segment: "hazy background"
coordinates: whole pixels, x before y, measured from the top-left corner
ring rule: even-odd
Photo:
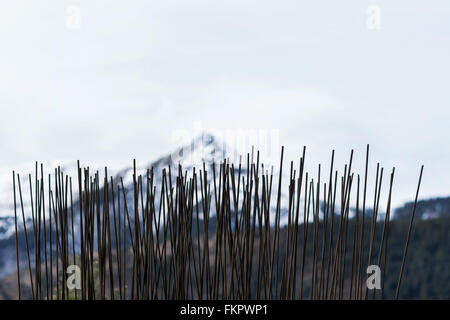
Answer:
[[[371,143],[372,170],[377,160],[388,168],[396,165],[395,204],[412,199],[421,163],[426,165],[421,198],[450,194],[450,149],[448,145],[450,110],[450,1],[251,1],[244,0],[204,1],[95,1],[29,1],[15,0],[2,3],[0,14],[0,129],[1,167],[8,170],[33,161],[59,161],[80,159],[117,167],[131,163],[132,157],[146,163],[171,150],[177,144],[173,139],[174,130],[192,130],[195,121],[200,121],[205,129],[219,130],[236,129],[278,130],[280,143],[286,146],[288,159],[297,160],[303,145],[308,146],[308,160],[315,165],[318,161],[327,162],[332,148],[336,148],[339,161],[347,160],[351,149],[355,149],[355,170],[362,167],[366,143]],[[372,30],[366,27],[368,5],[377,5],[381,10],[381,30]],[[80,8],[80,29],[74,29],[67,26],[70,5]]]

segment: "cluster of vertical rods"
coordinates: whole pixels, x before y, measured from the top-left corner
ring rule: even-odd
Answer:
[[[296,170],[290,161],[289,181],[283,182],[283,147],[277,184],[273,189],[273,169],[269,172],[260,161],[258,151],[255,159],[247,153],[246,166],[240,161],[237,166],[224,159],[220,164],[204,165],[199,170],[184,171],[180,164],[175,177],[170,167],[163,168],[158,180],[153,168],[147,169],[145,174],[138,175],[134,160],[132,186],[124,184],[122,177],[110,177],[106,168],[102,179],[98,171],[92,174],[78,162],[78,183],[73,185],[72,178],[56,168],[53,176],[44,177],[43,166],[36,163],[35,176],[29,175],[31,221],[26,219],[20,175],[13,172],[16,256],[19,299],[175,299],[366,299],[385,298],[384,288],[387,266],[392,190],[395,168],[389,174],[389,191],[384,218],[379,224],[380,198],[384,169],[377,163],[373,207],[369,216],[367,203],[369,146],[367,146],[364,177],[352,172],[353,151],[341,177],[334,167],[334,149],[332,153],[328,180],[322,181],[320,164],[315,179],[305,171],[305,147]],[[372,263],[382,267],[381,292],[371,291],[366,285],[366,268]],[[402,260],[395,296],[390,298],[398,299],[423,169],[422,165]],[[79,268],[80,288],[71,289],[67,284],[70,275],[67,271],[72,264]],[[288,202],[282,205],[282,189],[285,184],[288,188]],[[382,225],[381,241],[375,242],[376,225]],[[20,255],[19,247],[26,245],[26,257]],[[272,194],[276,187],[275,200]],[[366,225],[371,225],[367,234]],[[357,200],[351,201],[352,194]]]

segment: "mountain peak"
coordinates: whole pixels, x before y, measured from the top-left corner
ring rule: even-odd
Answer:
[[[192,144],[203,146],[213,145],[212,144],[219,146],[220,145],[219,140],[218,138],[211,133],[207,132],[203,132],[197,136],[192,140]]]
[[[207,132],[203,132],[197,136],[192,139],[191,143],[180,148],[174,151],[171,155],[173,163],[181,162],[186,165],[187,164],[196,165],[200,165],[204,162],[219,162],[225,158],[227,149],[225,143],[221,141],[216,136],[211,133]]]

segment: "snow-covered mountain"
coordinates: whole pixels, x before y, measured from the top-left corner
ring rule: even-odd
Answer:
[[[154,186],[160,187],[162,180],[162,171],[170,167],[172,171],[172,178],[175,179],[179,164],[181,164],[184,172],[192,173],[194,168],[198,170],[203,169],[203,162],[208,173],[208,183],[212,182],[212,170],[213,164],[216,164],[216,175],[219,175],[218,169],[218,164],[225,159],[233,161],[230,156],[235,157],[235,151],[228,148],[224,142],[220,141],[211,134],[204,133],[193,139],[189,144],[179,147],[172,152],[161,157],[154,161],[142,165],[138,165],[136,169],[138,175],[146,176],[147,170],[153,168],[154,176]],[[0,169],[0,240],[8,238],[14,234],[14,201],[12,171],[12,168]],[[30,181],[30,173],[32,184],[34,184],[35,174],[35,163],[29,163],[14,169],[16,173],[21,174],[20,178],[23,200],[24,214],[27,221],[31,220]],[[113,175],[115,182],[119,184],[122,177],[125,189],[129,191],[133,189],[133,173],[134,167],[131,165],[123,168],[114,168],[108,167],[108,175]],[[73,181],[77,181],[77,161],[61,162],[48,162],[43,164],[44,168],[44,175],[50,173],[53,179],[54,168],[59,166],[62,172],[72,177]],[[22,215],[21,204],[18,192],[18,183],[16,179],[16,208],[19,219],[19,227],[21,227],[22,221]],[[91,174],[97,170],[102,178],[104,168],[100,166],[94,167],[90,166]],[[246,163],[242,163],[241,174],[246,174]],[[75,192],[73,202],[77,204],[77,192]],[[128,192],[126,196],[132,198],[132,193]],[[40,163],[38,169],[38,177],[40,174]]]
[[[178,171],[178,164],[182,165],[183,171],[188,173],[191,178],[194,167],[198,171],[203,168],[203,163],[208,173],[208,183],[212,184],[212,170],[214,163],[216,167],[216,179],[218,179],[218,164],[225,159],[235,163],[239,163],[239,157],[236,162],[236,152],[226,146],[224,142],[209,134],[204,133],[194,139],[188,144],[174,150],[174,151],[144,165],[137,165],[136,169],[137,175],[146,176],[147,170],[153,168],[154,178],[153,186],[161,187],[163,169],[171,168],[173,183]],[[15,229],[14,216],[14,201],[12,183],[12,170],[8,168],[0,171],[0,277],[14,271],[15,265],[15,248],[14,233]],[[27,166],[22,165],[14,169],[19,173],[27,173],[20,176],[25,218],[31,224],[30,189],[28,173],[32,170],[31,177],[33,182],[35,175],[33,170],[35,165],[32,163]],[[121,168],[114,168],[108,167],[108,174],[113,176],[115,183],[119,183],[122,177],[127,196],[127,201],[129,206],[133,205],[133,173],[134,169],[132,165]],[[64,174],[68,174],[77,184],[77,161],[59,163],[53,162],[44,164],[44,172],[54,172],[54,168],[59,165]],[[281,225],[287,224],[288,189],[287,185],[289,170],[284,170],[283,181],[281,192]],[[440,201],[438,206],[426,206],[433,209],[433,214],[418,215],[418,218],[424,219],[450,213],[450,207],[447,202]],[[275,213],[278,177],[274,172],[274,180],[272,192],[271,210],[271,218],[272,222]],[[19,220],[19,228],[22,228],[22,214],[19,196],[16,194],[17,213]],[[241,173],[243,177],[247,175],[247,155],[242,155]],[[90,166],[90,172],[98,171],[102,178],[104,168],[100,166],[96,167]],[[404,216],[409,218],[411,204],[407,205]],[[77,207],[77,192],[74,192],[74,207]],[[398,208],[398,217],[402,218],[402,208]],[[215,215],[213,203],[211,209],[211,215]],[[266,163],[264,168],[269,170],[270,166]],[[75,233],[79,229],[75,226]]]
[[[183,174],[187,173],[187,177],[191,179],[194,169],[197,173],[204,168],[207,172],[207,183],[211,185],[211,192],[213,192],[213,167],[215,167],[216,181],[216,185],[219,186],[219,164],[225,160],[229,163],[234,163],[236,178],[239,163],[241,163],[240,176],[246,178],[248,167],[247,156],[251,163],[256,161],[256,151],[252,149],[248,154],[243,155],[239,155],[237,151],[227,146],[225,142],[208,133],[204,133],[194,138],[189,144],[176,149],[172,152],[161,157],[155,161],[135,168],[137,176],[146,177],[147,170],[153,168],[154,177],[153,185],[157,187],[157,195],[163,179],[162,171],[171,167],[172,177],[172,185],[174,185],[178,170],[178,164],[182,166]],[[133,202],[133,167],[130,166],[117,172],[115,179],[115,183],[119,183],[121,177],[123,180],[124,186],[127,191],[127,202],[131,206]],[[280,196],[281,225],[287,224],[288,220],[286,213],[288,204],[288,185],[284,182]],[[270,214],[272,223],[275,219],[278,176],[274,174],[274,179],[271,196],[272,197]],[[241,201],[243,198],[243,189],[241,184],[239,200],[239,206],[242,205]],[[210,210],[210,215],[215,216],[215,207],[212,202]],[[271,164],[264,163],[265,171],[271,172]],[[287,169],[283,176],[283,181],[287,181],[289,177]],[[199,191],[199,204],[201,201],[201,195]]]
[[[204,162],[208,172],[212,167],[213,163],[218,164],[224,159],[228,157],[227,146],[212,135],[208,134],[203,134],[191,140],[191,143],[181,147],[168,154],[161,157],[155,161],[146,164],[142,166],[137,166],[136,170],[138,175],[146,176],[147,170],[153,168],[154,174],[154,185],[158,186],[162,178],[162,170],[171,167],[172,171],[175,175],[179,164],[182,165],[183,171],[192,172],[193,168],[201,169]],[[133,181],[133,167],[129,166],[117,172],[116,176],[117,180],[122,176],[125,188],[131,186]]]
[[[137,175],[146,176],[147,170],[153,168],[154,176],[154,186],[160,187],[162,180],[162,171],[171,167],[173,180],[175,179],[179,164],[182,164],[183,172],[187,172],[191,177],[194,167],[197,171],[203,168],[203,163],[208,173],[208,183],[212,183],[212,166],[216,165],[216,176],[218,180],[218,164],[225,159],[234,160],[230,156],[235,157],[235,151],[228,149],[224,142],[220,141],[211,134],[205,133],[193,139],[189,144],[176,149],[172,152],[144,165],[136,167]],[[14,200],[12,176],[12,169],[8,168],[0,172],[0,277],[13,271],[15,266],[15,249],[14,234],[15,230],[14,211]],[[31,163],[15,169],[16,174],[21,173],[20,177],[23,200],[24,213],[27,224],[31,224],[31,215],[29,173],[33,184],[35,177],[35,164]],[[127,200],[130,206],[132,205],[133,173],[134,167],[131,165],[124,168],[108,168],[108,174],[113,176],[116,183],[120,183],[120,178],[123,179],[124,186],[127,191]],[[77,161],[58,163],[44,163],[44,172],[54,172],[55,167],[60,166],[61,171],[70,176],[77,182]],[[18,184],[16,179],[16,206],[19,229],[22,229],[22,211],[18,191]],[[247,163],[243,159],[242,163],[241,174],[246,175]],[[103,168],[90,167],[90,172],[98,171],[103,177]],[[75,208],[78,201],[76,191],[73,199]],[[214,210],[212,206],[210,214],[214,215]],[[281,198],[285,198],[284,193]]]

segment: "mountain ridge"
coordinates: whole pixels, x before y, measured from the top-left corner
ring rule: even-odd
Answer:
[[[226,159],[233,150],[229,150],[225,144],[212,135],[207,133],[204,133],[194,138],[190,143],[175,149],[174,151],[166,154],[143,166],[136,167],[136,171],[137,175],[145,176],[148,170],[153,169],[154,177],[154,185],[159,185],[162,181],[162,171],[170,167],[174,169],[176,174],[178,164],[182,165],[184,171],[190,172],[195,168],[201,169],[204,165],[208,172],[212,172],[213,166]],[[15,248],[15,244],[13,240],[14,229],[14,213],[11,215],[0,217],[0,277],[13,271],[14,269],[15,254],[11,254]],[[416,216],[418,220],[423,219],[430,219],[450,214],[450,197],[445,198],[440,198],[424,200],[420,200],[418,203]],[[117,171],[114,175],[114,180],[116,184],[124,184],[125,191],[130,191],[133,187],[133,178],[134,166],[129,166]],[[412,202],[408,202],[401,207],[395,209],[393,219],[409,219],[412,209]],[[286,207],[287,203],[286,199],[287,195],[283,193],[281,196],[281,201],[282,205],[281,210],[282,214],[287,211]],[[21,211],[19,206],[18,211],[18,225],[22,225]],[[131,192],[127,192],[127,200],[130,205],[134,204],[131,197]],[[74,212],[78,214],[77,206],[78,199],[74,199]],[[244,163],[241,169],[242,174],[246,174],[246,164]],[[212,182],[212,174],[208,173],[208,183]],[[211,215],[214,216],[214,206],[211,207]],[[271,212],[273,212],[272,207],[272,203],[275,207],[276,200],[271,203]],[[27,219],[28,224],[32,223],[28,214]],[[371,211],[367,209],[368,216]],[[286,221],[281,221],[282,226]],[[378,214],[382,217],[382,212]],[[23,251],[20,256],[24,256]]]

